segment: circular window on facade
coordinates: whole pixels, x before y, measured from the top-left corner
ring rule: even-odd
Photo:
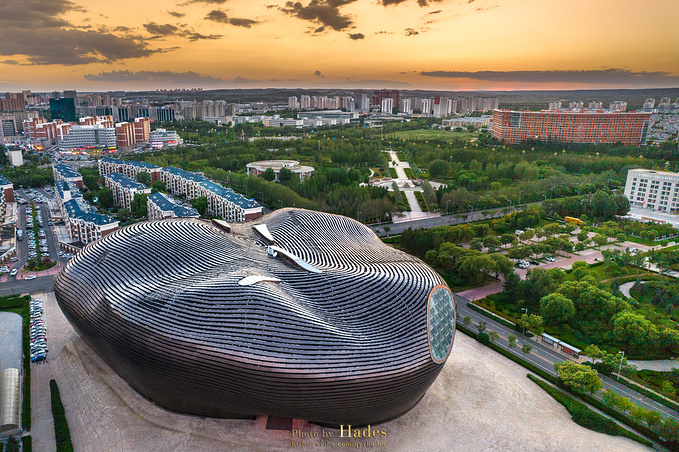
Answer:
[[[454,302],[450,291],[446,286],[440,285],[434,288],[431,293],[428,301],[427,316],[428,335],[431,357],[437,363],[441,363],[445,361],[452,347],[456,317]]]

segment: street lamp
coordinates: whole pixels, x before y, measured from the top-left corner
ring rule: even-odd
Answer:
[[[521,309],[524,313],[525,314],[527,315],[528,313],[528,309],[525,307],[521,308]],[[525,336],[525,325],[523,328],[523,333]]]
[[[360,216],[361,212],[359,210],[358,212],[358,222],[360,222]]]
[[[620,374],[625,352],[623,351],[619,352],[618,353],[618,354],[622,353],[617,378],[616,380],[619,380]]]

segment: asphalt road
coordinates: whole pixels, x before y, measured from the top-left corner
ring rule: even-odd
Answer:
[[[517,346],[511,350],[515,355],[519,356],[552,375],[557,375],[553,368],[554,363],[571,359],[566,355],[557,351],[552,347],[540,341],[534,341],[478,312],[471,309],[467,306],[468,299],[456,294],[459,316],[458,323],[462,324],[462,319],[467,316],[471,317],[471,322],[468,328],[474,331],[481,320],[486,322],[485,334],[495,330],[501,336],[495,344],[508,349],[508,335],[517,335]],[[602,375],[603,389],[612,389],[618,394],[628,398],[634,403],[647,409],[657,411],[666,417],[670,417],[679,421],[679,412],[678,412],[643,395],[607,377]],[[521,350],[522,344],[528,344],[532,346],[532,352],[526,355]],[[601,391],[593,397],[602,400]]]

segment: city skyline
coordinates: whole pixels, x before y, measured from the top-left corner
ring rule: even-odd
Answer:
[[[93,91],[200,87],[206,89],[229,88],[387,88],[453,90],[457,91],[605,89],[679,87],[679,63],[672,57],[679,35],[671,20],[679,13],[677,2],[656,0],[653,7],[633,1],[601,1],[594,5],[582,0],[555,5],[533,0],[502,4],[493,0],[448,1],[444,0],[311,0],[255,4],[242,0],[189,0],[170,3],[120,1],[114,5],[81,0],[60,2],[31,0],[0,3],[0,36],[6,44],[0,50],[0,91],[74,89]]]

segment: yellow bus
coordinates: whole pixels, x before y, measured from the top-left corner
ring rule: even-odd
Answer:
[[[565,222],[569,222],[573,223],[577,225],[581,225],[583,222],[583,221],[579,219],[574,217],[567,216],[564,218]]]

